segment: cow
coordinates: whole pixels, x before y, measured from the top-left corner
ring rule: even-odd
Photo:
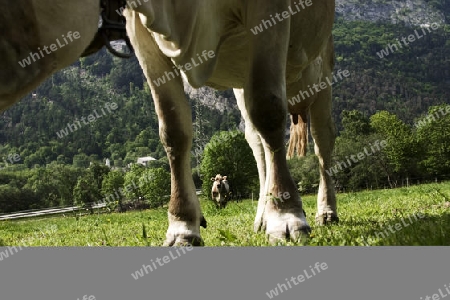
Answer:
[[[334,65],[333,39],[331,32],[334,19],[334,0],[151,0],[129,0],[124,11],[127,32],[151,90],[159,122],[159,134],[168,158],[171,170],[171,196],[168,212],[169,224],[164,245],[168,246],[184,244],[203,245],[199,225],[207,226],[202,214],[191,174],[190,153],[193,135],[191,109],[184,93],[184,81],[196,88],[206,85],[220,90],[233,88],[245,125],[245,136],[254,154],[258,170],[260,186],[258,206],[253,230],[265,232],[271,242],[289,239],[296,240],[310,231],[298,190],[289,172],[286,159],[295,152],[303,154],[306,142],[306,124],[310,121],[310,131],[315,143],[315,152],[319,159],[320,181],[317,203],[316,222],[320,225],[338,221],[336,199],[331,177],[324,171],[330,168],[335,135],[331,112],[331,84],[325,84],[325,79],[331,78]],[[0,57],[2,66],[0,76],[0,110],[5,109],[25,95],[51,74],[73,62],[84,53],[94,39],[98,25],[99,3],[89,0],[66,1],[60,0],[20,0],[12,1],[0,0],[4,8],[0,13]],[[76,31],[79,38],[59,49],[38,57],[33,64],[23,68],[17,62],[30,52],[40,52],[42,45],[54,44],[57,38],[65,38]],[[284,144],[286,119],[291,114],[291,139],[288,154]],[[283,199],[278,195],[290,195]],[[101,0],[109,3],[115,0]]]
[[[229,199],[230,192],[228,180],[227,181],[227,176],[222,176],[218,173],[215,177],[211,177],[211,181],[213,182],[211,193],[211,195],[212,199],[218,208],[225,208]]]

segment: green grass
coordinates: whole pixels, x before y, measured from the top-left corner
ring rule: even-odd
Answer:
[[[311,245],[318,246],[339,245],[370,246],[387,245],[450,245],[450,183],[430,184],[390,190],[380,190],[338,194],[338,210],[340,221],[339,225],[319,226],[314,225],[314,216],[316,208],[316,195],[303,196],[303,199],[308,221],[312,228],[310,238],[300,243],[288,242],[279,245]],[[159,246],[163,243],[167,227],[167,209],[161,209],[122,213],[99,214],[76,217],[72,215],[47,218],[0,221],[0,245],[49,246]],[[206,246],[270,246],[263,233],[253,233],[253,222],[256,210],[256,201],[246,200],[239,203],[232,202],[223,210],[217,210],[211,201],[202,199],[201,203],[203,212],[208,222],[208,228],[200,230]],[[413,218],[419,213],[423,214],[424,218]],[[401,228],[397,231],[394,226],[400,222]],[[403,217],[407,226],[402,224]],[[393,232],[388,229],[392,226]],[[408,220],[409,215],[412,221]]]

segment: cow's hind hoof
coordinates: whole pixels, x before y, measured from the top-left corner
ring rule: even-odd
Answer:
[[[167,237],[163,245],[164,246],[170,247],[175,246],[175,247],[186,246],[190,245],[193,246],[204,246],[204,242],[202,238],[198,235],[191,234],[189,235],[180,235],[176,236],[172,235]]]
[[[324,225],[335,224],[339,223],[339,218],[336,213],[331,212],[327,212],[320,215],[316,215],[315,220],[317,225]]]

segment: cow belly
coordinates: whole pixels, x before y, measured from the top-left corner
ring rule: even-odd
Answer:
[[[245,81],[246,74],[248,74],[248,42],[244,32],[240,34],[230,37],[220,45],[217,60],[216,67],[212,75],[205,84],[219,89],[236,88],[242,88]]]
[[[28,47],[22,47],[18,50],[17,45],[12,45],[0,37],[0,56],[2,59],[2,66],[0,70],[0,97],[14,94],[29,84],[44,71],[44,62],[48,60],[48,58],[42,58],[39,52],[35,51],[38,49],[31,49]],[[34,53],[34,60],[30,57],[30,53]]]
[[[323,1],[328,7],[324,10],[312,6],[302,13],[298,13],[291,18],[291,37],[289,43],[289,50],[287,55],[286,78],[287,83],[295,82],[302,78],[302,73],[320,54],[326,46],[328,42],[328,38],[317,38],[330,35],[333,22],[334,7],[331,1]],[[212,75],[208,80],[206,84],[212,87],[221,89],[232,88],[243,88],[246,76],[249,72],[247,64],[251,61],[248,56],[248,36],[252,32],[246,32],[242,27],[242,31],[229,37],[219,46],[218,57],[216,67]]]
[[[30,55],[30,52],[36,52],[40,44],[40,35],[37,28],[37,22],[33,8],[28,1],[22,0],[9,2],[7,12],[0,12],[0,18],[2,18],[2,22],[0,22],[0,58],[1,62],[0,75],[0,97],[12,94],[28,84],[39,73],[41,68],[40,64],[32,60],[28,63],[22,61]],[[23,68],[18,62],[25,63]]]

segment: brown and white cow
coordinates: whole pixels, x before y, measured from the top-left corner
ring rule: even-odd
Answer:
[[[285,123],[288,112],[292,115],[293,128],[290,132],[304,135],[306,120],[310,116],[311,130],[320,166],[320,183],[317,204],[316,220],[319,224],[338,220],[335,194],[331,177],[324,171],[330,168],[335,136],[331,113],[331,85],[322,86],[326,78],[331,78],[334,61],[333,41],[331,31],[334,20],[335,0],[159,0],[128,0],[129,8],[124,11],[127,22],[127,30],[139,61],[150,85],[159,121],[159,133],[167,154],[171,169],[171,197],[168,214],[169,222],[165,245],[188,243],[201,245],[200,226],[204,222],[191,173],[190,155],[193,135],[191,109],[185,95],[182,77],[194,88],[206,85],[219,89],[233,88],[246,126],[245,134],[257,162],[260,184],[259,203],[253,229],[263,231],[273,240],[290,238],[295,239],[310,229],[302,209],[302,202],[287,167],[284,141]],[[84,0],[71,1],[61,0],[0,0],[3,8],[0,12],[0,110],[4,110],[29,92],[51,74],[75,61],[89,45],[97,30],[100,1]],[[80,34],[78,39],[55,50],[41,48],[55,43],[56,39],[63,39],[76,30]],[[287,100],[320,84],[321,90],[296,103],[289,104]],[[41,54],[32,65],[24,68],[17,63],[31,52]],[[278,195],[289,192],[290,198],[275,202],[269,195]],[[300,147],[304,144],[304,138],[295,140]]]
[[[229,184],[227,178],[227,176],[222,176],[218,173],[215,177],[211,177],[211,181],[213,182],[211,193],[212,198],[218,208],[225,208],[229,199],[230,192],[229,189]]]

